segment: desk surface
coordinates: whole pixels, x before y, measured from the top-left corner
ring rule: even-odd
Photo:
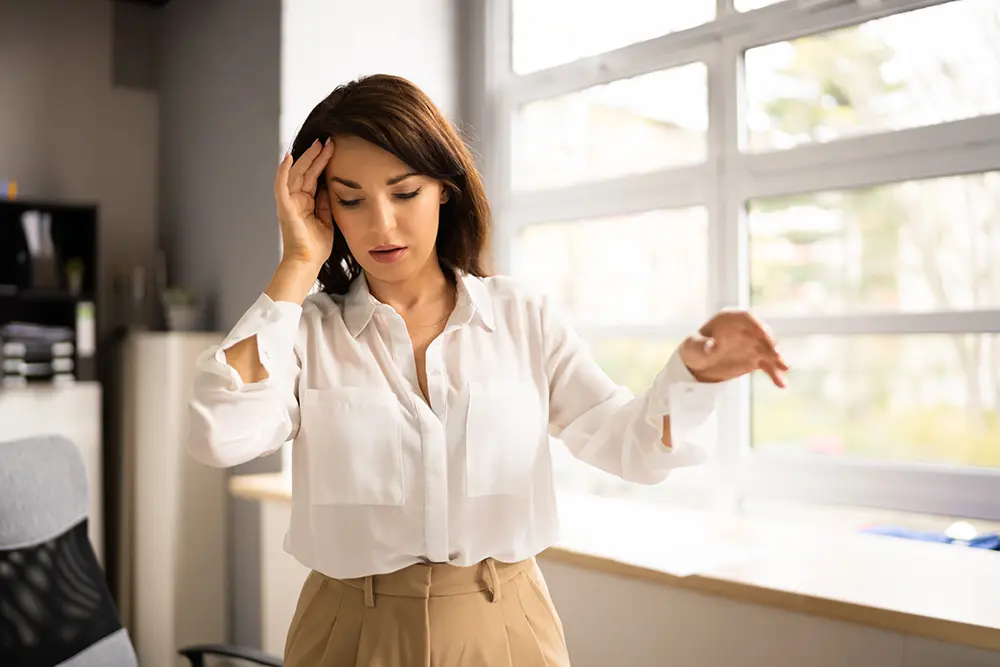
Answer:
[[[718,519],[698,512],[585,497],[560,498],[563,539],[541,557],[582,567],[735,599],[960,644],[1000,651],[1000,553],[990,551],[849,532],[828,530],[739,518]],[[290,480],[281,474],[234,476],[229,483],[233,495],[252,500],[290,501]],[[656,526],[655,533],[630,530],[629,525]],[[630,521],[621,520],[626,511]]]

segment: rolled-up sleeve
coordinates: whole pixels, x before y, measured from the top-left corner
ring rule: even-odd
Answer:
[[[549,413],[551,434],[563,441],[576,458],[628,481],[645,484],[662,482],[674,468],[699,464],[707,460],[706,447],[716,434],[716,410],[724,383],[700,383],[691,375],[676,350],[646,393],[637,397],[610,379],[594,360],[585,344],[551,303],[542,301],[543,348],[549,384]],[[671,447],[663,445],[663,417],[670,415]]]
[[[189,406],[189,453],[204,464],[220,467],[234,466],[276,451],[298,431],[299,413],[297,386],[302,364],[295,348],[302,308],[299,304],[273,301],[263,293],[221,343],[206,350],[197,359],[192,401]],[[234,345],[253,336],[257,336],[257,345],[260,362],[269,376],[259,382],[246,383],[226,361],[225,351]]]

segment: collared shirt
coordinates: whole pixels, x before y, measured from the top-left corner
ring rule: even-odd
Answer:
[[[346,296],[310,295],[301,306],[260,296],[222,343],[200,356],[190,415],[190,452],[209,466],[233,466],[272,452],[292,439],[292,514],[284,548],[304,565],[337,579],[391,572],[418,562],[446,562],[465,567],[490,557],[512,563],[535,555],[559,540],[550,437],[560,438],[575,457],[626,480],[646,484],[662,482],[672,468],[702,462],[705,452],[694,436],[714,412],[721,385],[697,383],[676,352],[644,395],[636,397],[609,379],[553,304],[506,277],[479,278],[459,273],[456,305],[442,333],[428,345],[425,361],[428,401],[420,391],[412,345],[402,316],[372,296],[363,276],[355,280]],[[260,360],[269,377],[247,384],[225,360],[224,349],[256,335]],[[670,413],[672,448],[662,445],[662,417]]]

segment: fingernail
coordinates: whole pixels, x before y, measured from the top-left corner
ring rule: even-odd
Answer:
[[[325,141],[324,143],[324,147],[328,146],[330,143],[331,139],[329,136]]]

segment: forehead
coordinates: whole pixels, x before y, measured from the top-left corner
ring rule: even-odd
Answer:
[[[334,176],[357,181],[372,179],[383,181],[411,170],[404,162],[394,155],[373,144],[355,136],[336,136],[334,140],[334,155],[325,170],[328,177]]]

